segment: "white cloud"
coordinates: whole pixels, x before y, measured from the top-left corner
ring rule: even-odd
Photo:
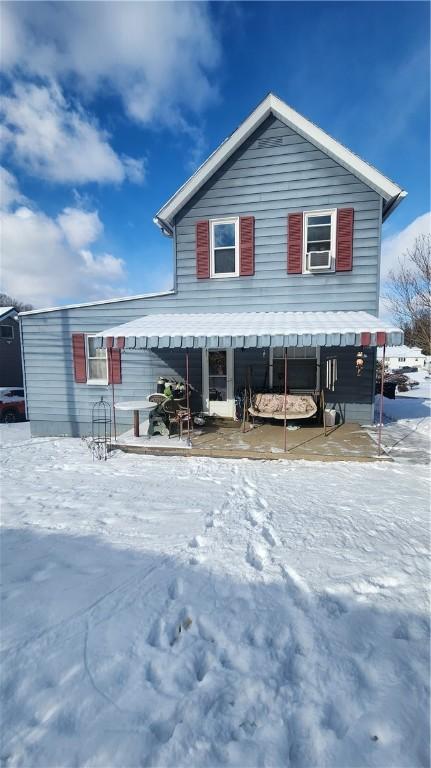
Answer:
[[[155,121],[178,128],[179,117],[189,110],[199,112],[216,94],[208,76],[220,60],[220,51],[216,32],[207,3],[172,2],[56,3],[13,3],[3,3],[3,17],[5,45],[2,54],[2,68],[7,73],[23,73],[58,80],[74,75],[88,96],[102,86],[115,91],[123,101],[127,113],[141,123]]]
[[[133,158],[122,154],[121,158],[126,176],[131,183],[140,184],[144,183],[145,177],[146,163],[144,158]]]
[[[16,83],[11,94],[3,97],[1,108],[3,123],[3,145],[10,150],[15,161],[29,173],[45,179],[61,183],[70,182],[79,184],[92,181],[105,182],[122,182],[126,176],[135,181],[142,182],[144,173],[138,174],[143,162],[126,157],[122,160],[110,146],[107,136],[79,106],[75,108],[67,102],[57,85],[41,86],[29,83]]]
[[[16,179],[7,169],[0,165],[0,209],[7,209],[14,203],[21,203],[25,202],[25,197],[20,193]]]
[[[418,217],[403,229],[395,234],[385,237],[382,242],[381,277],[383,282],[390,270],[398,266],[400,258],[404,255],[407,250],[412,248],[417,237],[423,234],[429,234],[431,231],[431,213],[429,212]]]
[[[0,220],[2,235],[2,291],[38,306],[56,304],[76,296],[83,300],[100,298],[124,292],[125,266],[123,260],[110,254],[95,254],[87,248],[92,243],[96,242],[104,227],[96,211],[88,212],[72,208],[65,208],[56,220],[27,206],[21,206],[13,210],[3,210]],[[12,188],[18,190],[15,178],[10,174],[13,181]],[[9,200],[12,207],[19,197]]]
[[[66,207],[61,214],[57,217],[57,221],[63,231],[68,242],[71,247],[78,250],[95,241],[101,234],[103,230],[103,225],[100,219],[97,211],[89,212],[75,208]]]
[[[121,279],[124,277],[124,264],[123,260],[106,253],[101,255],[95,256],[91,251],[82,249],[80,253],[83,260],[84,264],[81,270],[87,277],[95,278],[104,280]]]

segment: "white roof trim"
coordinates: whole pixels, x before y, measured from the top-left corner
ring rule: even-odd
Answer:
[[[121,338],[126,348],[189,347],[201,348],[301,346],[357,346],[361,344],[361,332],[371,333],[371,345],[377,345],[376,333],[383,331],[386,335],[386,343],[402,344],[403,334],[400,329],[384,320],[362,311],[291,312],[280,312],[199,313],[151,314],[101,331],[95,335],[100,340],[112,337],[116,346]]]
[[[17,319],[18,313],[15,307],[0,307],[0,322],[6,320],[11,314],[13,319]]]
[[[394,207],[398,201],[408,193],[313,123],[301,115],[271,92],[265,98],[246,119],[209,157],[156,214],[156,218],[172,226],[174,217],[200,188],[207,181],[270,114],[272,114],[312,143],[372,188]]]
[[[39,309],[26,311],[19,313],[19,317],[24,316],[71,309],[89,307],[135,300],[152,298],[176,294],[175,290],[168,291],[137,295],[111,299],[101,300],[90,302],[71,304],[62,306]]]

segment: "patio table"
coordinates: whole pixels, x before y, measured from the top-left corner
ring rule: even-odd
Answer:
[[[157,403],[152,402],[147,399],[136,399],[138,400],[122,401],[114,404],[115,410],[132,411],[133,413],[134,436],[138,438],[140,434],[139,429],[139,412],[142,411],[149,413],[157,407]]]

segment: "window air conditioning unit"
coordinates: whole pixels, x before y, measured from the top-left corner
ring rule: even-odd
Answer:
[[[308,271],[312,272],[316,271],[329,270],[331,267],[331,251],[311,251],[307,253],[307,267]]]

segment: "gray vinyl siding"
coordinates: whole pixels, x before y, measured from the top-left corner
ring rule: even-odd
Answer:
[[[177,216],[176,224],[177,310],[193,307],[194,311],[203,311],[296,310],[300,311],[361,310],[378,314],[378,277],[380,250],[381,197],[338,164],[278,120],[270,117],[191,200]],[[287,275],[287,214],[292,212],[353,206],[355,213],[353,251],[353,268],[352,272],[315,275]],[[195,234],[195,221],[233,215],[253,215],[255,219],[255,273],[253,277],[196,279]],[[282,146],[267,146],[267,141],[283,140]]]
[[[25,374],[28,414],[33,435],[62,435],[83,436],[91,434],[91,408],[102,395],[111,403],[112,399],[111,387],[75,383],[74,376],[71,339],[74,332],[95,333],[110,325],[124,322],[140,317],[145,313],[174,311],[169,302],[173,297],[168,296],[70,309],[25,316],[21,318],[25,358]],[[164,375],[185,379],[185,353],[179,350],[124,350],[122,354],[122,383],[115,386],[115,399],[122,400],[146,397],[156,390],[157,376]],[[190,353],[190,382],[201,393],[201,350],[195,350]],[[132,414],[118,412],[117,419],[119,433],[131,428]],[[197,409],[201,407],[199,396],[195,401]]]

